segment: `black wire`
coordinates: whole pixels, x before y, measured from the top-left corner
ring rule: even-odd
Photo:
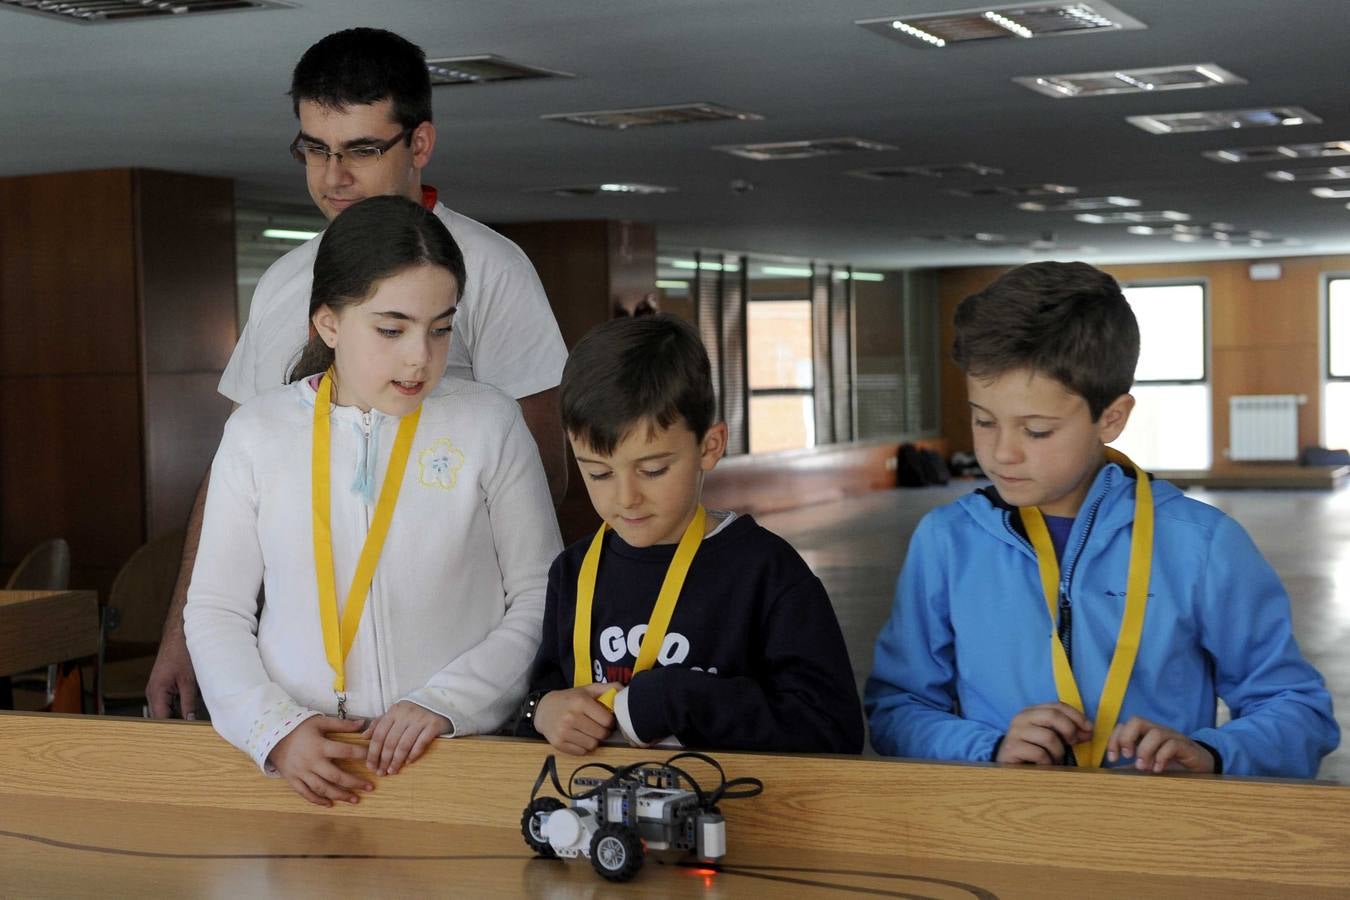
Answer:
[[[686,751],[671,756],[664,762],[642,761],[619,767],[597,762],[587,763],[574,770],[569,778],[567,788],[563,787],[557,769],[556,757],[552,753],[547,757],[535,782],[529,798],[532,803],[546,779],[551,779],[553,786],[560,795],[571,800],[581,800],[595,796],[629,778],[634,771],[646,768],[663,768],[674,774],[677,787],[682,779],[695,794],[700,808],[706,811],[714,810],[718,802],[724,799],[742,799],[759,795],[763,790],[763,782],[757,778],[746,776],[728,780],[722,766],[712,757],[693,751]],[[719,786],[710,794],[705,792],[694,777],[674,763],[684,759],[694,759],[709,765],[719,774]],[[609,777],[582,793],[575,793],[572,789],[579,774],[590,769],[599,769],[609,773]]]

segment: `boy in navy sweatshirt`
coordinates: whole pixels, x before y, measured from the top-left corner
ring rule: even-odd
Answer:
[[[604,522],[598,533],[566,549],[550,567],[543,635],[516,733],[542,736],[562,752],[584,755],[615,733],[635,745],[667,744],[716,749],[858,753],[864,742],[861,710],[843,637],[824,587],[790,545],[743,514],[703,509],[700,498],[704,478],[725,452],[727,427],[716,420],[709,361],[697,332],[679,318],[660,314],[609,321],[590,332],[571,352],[561,382],[562,419],[593,506]]]

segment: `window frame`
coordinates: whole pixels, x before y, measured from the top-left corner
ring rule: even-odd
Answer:
[[[1324,384],[1330,382],[1350,382],[1350,373],[1343,375],[1334,375],[1331,370],[1331,289],[1333,282],[1342,281],[1350,282],[1350,271],[1322,272],[1321,284],[1320,325],[1321,338],[1319,342],[1319,350],[1322,358],[1319,366]],[[1346,338],[1350,341],[1350,334]]]
[[[1142,279],[1119,282],[1123,293],[1130,288],[1183,287],[1199,286],[1202,292],[1201,297],[1201,363],[1202,369],[1200,377],[1189,379],[1136,379],[1134,384],[1163,386],[1174,385],[1211,385],[1212,371],[1212,340],[1211,336],[1210,281],[1208,277],[1197,276],[1189,278]]]
[[[816,337],[814,330],[814,306],[809,289],[805,297],[792,293],[771,293],[756,297],[752,290],[747,290],[745,317],[746,323],[745,331],[746,343],[744,360],[746,392],[746,454],[793,451],[756,451],[750,446],[751,420],[750,408],[755,397],[791,396],[805,397],[811,401],[812,420],[813,424],[810,444],[795,450],[810,449],[820,445],[819,435],[814,427],[817,373],[814,366]],[[751,323],[750,307],[755,303],[805,303],[807,310],[807,336],[810,343],[810,357],[814,363],[811,369],[811,385],[804,387],[755,388],[750,385]]]

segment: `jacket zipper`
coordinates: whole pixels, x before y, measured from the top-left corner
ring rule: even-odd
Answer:
[[[381,647],[378,624],[378,605],[374,602],[377,596],[376,587],[379,567],[372,577],[368,603],[376,663],[375,670],[377,690],[380,707],[388,707],[384,693],[381,666]],[[369,454],[371,441],[373,413],[366,410],[361,417],[361,426],[366,444],[366,453]],[[369,537],[371,522],[371,511],[369,506],[362,501],[366,529],[365,534]]]

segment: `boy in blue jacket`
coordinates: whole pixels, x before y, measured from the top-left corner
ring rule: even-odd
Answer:
[[[992,484],[926,515],[913,535],[890,617],[879,636],[864,699],[875,747],[882,754],[921,758],[1090,767],[1128,765],[1150,773],[1169,770],[1313,778],[1322,757],[1338,746],[1339,732],[1321,675],[1301,656],[1291,630],[1289,599],[1277,576],[1240,525],[1217,509],[1186,497],[1168,482],[1153,481],[1107,444],[1122,434],[1135,400],[1129,395],[1139,351],[1138,325],[1115,280],[1087,264],[1034,263],[1013,270],[960,304],[955,315],[954,359],[966,374],[976,456]],[[1216,696],[1228,703],[1233,719],[1216,728]]]

